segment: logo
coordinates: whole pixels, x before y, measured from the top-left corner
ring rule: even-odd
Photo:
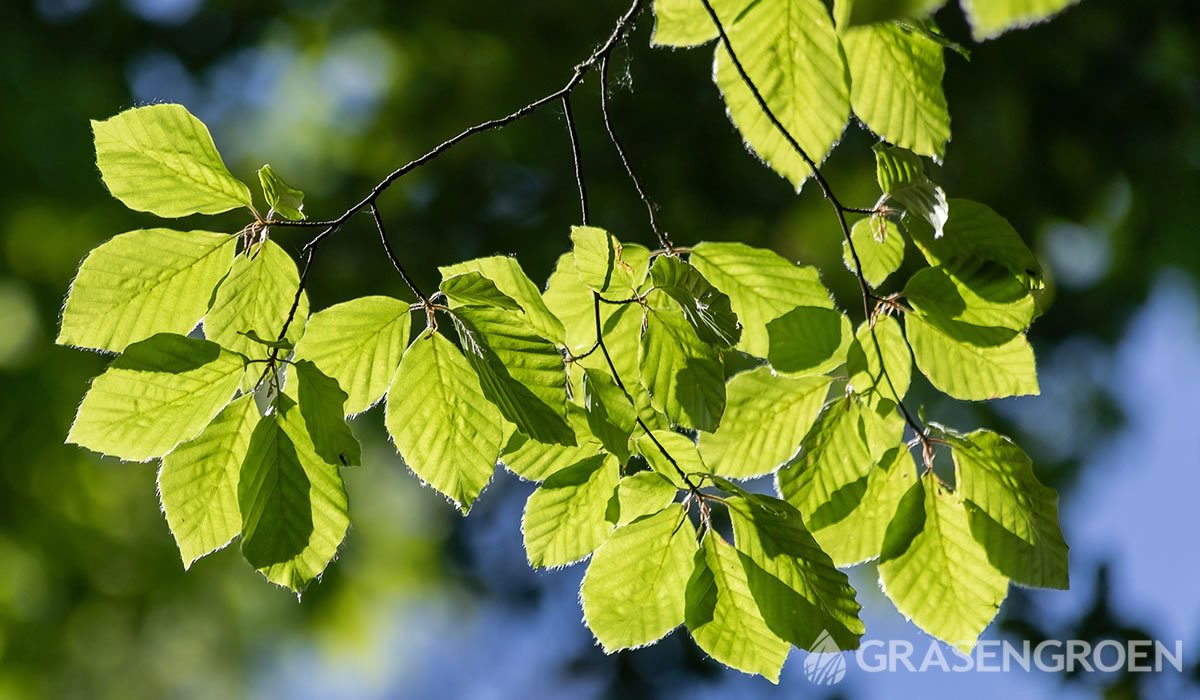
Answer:
[[[846,673],[847,665],[842,651],[827,630],[822,630],[814,642],[810,651],[806,657],[803,665],[805,676],[810,682],[820,685],[833,685],[842,681]]]

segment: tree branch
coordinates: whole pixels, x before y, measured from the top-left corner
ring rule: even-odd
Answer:
[[[581,212],[581,223],[585,226],[589,225],[589,207],[587,190],[584,177],[581,150],[572,110],[569,94],[562,96],[562,101],[565,119],[571,146],[575,176],[579,193]]]

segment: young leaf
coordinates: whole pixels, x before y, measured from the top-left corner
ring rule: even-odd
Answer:
[[[986,205],[967,200],[955,199],[949,201],[953,214],[946,223],[944,236],[937,237],[935,231],[922,221],[908,221],[908,232],[931,266],[946,265],[957,259],[972,257],[996,262],[1030,282],[1032,287],[1040,284],[1042,274],[1040,262],[1009,223]]]
[[[555,567],[569,565],[587,556],[603,543],[613,526],[606,520],[606,510],[619,480],[619,467],[613,456],[598,454],[552,475],[532,493],[526,504],[522,521],[522,529],[528,560],[534,568]]]
[[[880,316],[875,320],[874,333],[868,323],[861,324],[847,356],[847,372],[849,376],[849,389],[872,406],[877,406],[881,400],[896,403],[903,400],[911,383],[913,359],[899,323],[891,316]],[[879,359],[881,353],[888,375],[883,374]]]
[[[580,594],[585,620],[606,653],[652,644],[683,623],[685,612],[685,588],[693,567],[693,555],[697,551],[694,528],[680,505],[672,504],[662,511],[618,528],[606,542],[597,549],[584,577]]]
[[[252,433],[260,417],[252,395],[244,395],[226,406],[200,435],[179,447],[164,457],[158,475],[158,490],[162,507],[172,534],[178,546],[185,570],[198,559],[225,546],[243,531],[238,502],[238,485],[240,469],[248,449]]]
[[[285,251],[271,240],[266,240],[236,258],[228,275],[217,289],[210,308],[204,319],[205,337],[228,349],[252,357],[265,357],[263,347],[245,335],[252,330],[260,338],[277,339],[295,300],[299,284],[299,273],[293,260]],[[301,291],[299,303],[285,338],[295,344],[302,334],[308,314],[308,295]]]
[[[808,515],[805,522],[822,548],[839,567],[850,566],[877,558],[881,553],[885,534],[899,507],[901,500],[916,481],[916,467],[908,448],[902,445],[889,450],[877,465],[871,467],[867,476],[834,491],[829,500]]]
[[[213,290],[232,264],[237,238],[226,234],[199,231],[183,232],[164,229],[147,229],[121,234],[92,250],[83,261],[68,294],[56,343],[92,349],[120,352],[128,345],[159,333],[186,334],[196,326],[206,310]]]
[[[524,319],[542,337],[557,343],[564,342],[564,326],[547,307],[538,288],[527,276],[515,258],[503,256],[493,256],[468,261],[448,266],[438,267],[443,279],[469,272],[476,272],[493,282],[500,292],[516,301],[524,311]]]
[[[408,303],[386,296],[371,296],[356,299],[326,308],[310,317],[303,336],[295,346],[295,360],[311,360],[322,373],[333,379],[347,395],[344,408],[346,415],[354,415],[367,410],[382,398],[393,378],[411,333],[411,316]]]
[[[776,117],[812,159],[820,163],[842,134],[850,114],[849,76],[842,50],[829,13],[821,0],[763,0],[750,5],[732,25],[726,25],[727,34],[743,67]],[[719,46],[714,73],[731,118],[747,143],[770,167],[790,181],[797,190],[811,173],[810,168],[767,117],[736,68],[724,46]]]
[[[725,403],[724,374],[720,356],[713,347],[701,341],[678,308],[659,305],[648,308],[638,355],[640,379],[650,394],[653,407],[664,413],[673,423],[689,428],[713,431],[719,426]]]
[[[599,439],[609,453],[615,455],[622,464],[630,457],[629,441],[635,429],[637,416],[634,408],[625,394],[615,383],[611,375],[597,370],[585,369],[583,382],[584,404],[591,433]]]
[[[853,339],[853,330],[846,315],[837,310],[818,307],[798,307],[767,323],[767,332],[769,343],[767,358],[776,371],[794,375],[818,375],[832,370],[845,362],[848,350]]]
[[[778,684],[780,671],[790,650],[790,644],[777,636],[767,626],[752,593],[745,568],[737,550],[713,530],[705,535],[702,549],[696,556],[696,566],[687,585],[685,623],[698,646],[719,662],[747,673],[761,675]]]
[[[215,214],[251,204],[251,195],[248,187],[231,175],[222,160],[205,125],[179,104],[155,104],[128,110],[103,121],[92,121],[98,167],[104,182],[114,196],[131,209],[148,212],[165,217],[180,217],[196,213]]]
[[[1008,580],[989,563],[985,549],[971,536],[967,511],[959,496],[948,492],[929,474],[916,482],[902,500],[896,515],[886,532],[879,567],[881,585],[898,610],[923,630],[967,653],[973,648],[978,637],[995,616],[1007,592]]]
[[[689,260],[712,284],[729,296],[733,310],[742,326],[742,336],[736,348],[758,357],[766,357],[769,349],[768,323],[797,307],[808,306],[834,309],[830,293],[822,283],[815,268],[798,266],[770,250],[751,247],[741,243],[705,243],[695,246]]]
[[[456,308],[454,315],[466,357],[478,376],[484,393],[521,432],[540,442],[570,445],[575,443],[574,433],[567,421],[566,373],[562,355],[552,342],[536,334],[525,321],[526,315],[494,308],[471,306]]]
[[[407,465],[420,479],[442,493],[465,513],[491,478],[503,436],[502,419],[497,409],[484,396],[471,366],[456,347],[439,333],[416,339],[405,352],[388,393],[385,422],[388,432]]]
[[[573,445],[540,442],[515,431],[507,441],[499,459],[509,470],[523,478],[532,481],[543,481],[559,471],[574,465],[601,452],[603,445],[590,431],[585,412],[576,404],[567,404],[568,423],[574,432],[575,441]]]
[[[344,418],[344,408],[347,396],[335,380],[322,373],[314,363],[308,360],[300,360],[289,366],[286,393],[297,401],[298,408],[316,452],[325,462],[346,466],[361,465],[361,447]]]
[[[932,226],[934,239],[942,237],[949,217],[950,207],[944,191],[925,174],[923,162],[919,156],[909,151],[884,144],[877,144],[874,148],[876,159],[878,183],[883,193],[881,203],[893,201],[912,217],[926,221]]]
[[[919,19],[930,15],[946,3],[946,0],[847,0],[847,2],[837,4],[850,6],[848,16],[838,12],[839,28],[884,22],[897,19]],[[845,22],[840,18],[846,17]]]
[[[446,277],[438,287],[454,307],[468,305],[484,306],[523,312],[522,307],[513,299],[499,290],[491,280],[477,272],[467,272]]]
[[[1006,329],[1011,332],[998,334],[997,340],[1006,340],[1029,327],[1035,315],[1035,302],[1026,285],[1008,270],[1000,265],[975,258],[959,258],[943,267],[926,268],[913,275],[905,286],[903,293],[909,304],[923,316],[940,320],[939,326],[966,324],[985,328]]]
[[[655,27],[651,43],[656,46],[684,47],[697,46],[718,37],[718,31],[700,0],[654,0]],[[752,0],[709,0],[725,26],[732,25],[735,19]]]
[[[674,257],[663,255],[655,259],[650,271],[652,282],[655,288],[663,291],[679,304],[685,316],[703,342],[724,347],[732,347],[739,341],[741,332],[737,317],[732,310],[729,297],[712,286],[696,268]]]
[[[822,632],[827,632],[840,650],[857,648],[865,627],[859,618],[860,606],[845,574],[837,570],[804,526],[800,513],[785,502],[766,496],[731,496],[726,500],[733,527],[736,547],[747,577],[749,589],[770,631],[779,637],[803,649],[811,649]]]
[[[619,526],[628,524],[640,518],[660,512],[675,500],[679,490],[670,481],[654,470],[640,472],[623,478],[618,482],[616,490],[607,510],[606,517],[609,522]]]
[[[942,83],[945,70],[942,45],[932,39],[892,21],[842,29],[841,37],[849,68],[851,81],[851,104],[855,114],[875,133],[892,143],[921,155],[942,158],[950,135],[950,120]]]
[[[1027,27],[1037,23],[1047,21],[1056,14],[1079,1],[1077,0],[962,0],[963,9],[971,25],[973,37],[978,41],[992,39],[1013,28]]]
[[[304,193],[288,185],[282,178],[277,175],[269,164],[265,164],[258,170],[258,175],[265,199],[270,209],[284,218],[291,221],[304,220],[303,205]]]
[[[624,260],[622,244],[613,236],[603,229],[587,226],[572,226],[573,257],[577,273],[583,283],[592,290],[603,293],[613,291],[620,295],[626,296],[635,291],[639,283],[635,278],[637,272],[634,267]]]
[[[1033,351],[1024,335],[1020,334],[999,345],[982,345],[971,342],[970,336],[952,335],[920,316],[910,313],[906,319],[906,336],[912,348],[917,365],[934,386],[952,397],[965,400],[983,400],[1012,396],[1039,394],[1039,389]],[[971,326],[963,326],[960,330],[970,330]]]
[[[94,379],[80,406],[66,442],[129,461],[142,461],[163,456],[180,444],[197,436],[233,397],[244,368],[244,358],[229,352],[212,342],[168,334],[159,334],[132,345],[102,374]]]
[[[1057,494],[1038,480],[1034,473],[1031,460],[1020,448],[1008,439],[991,431],[979,430],[952,441],[952,454],[956,467],[956,482],[966,504],[971,530],[975,538],[985,549],[992,565],[1017,583],[1033,586],[1066,589],[1068,585],[1068,548],[1059,526]]]
[[[714,473],[733,478],[752,478],[773,472],[792,457],[821,411],[830,381],[827,377],[791,378],[775,375],[769,367],[764,366],[735,376],[727,385],[726,410],[719,429],[712,433],[701,433],[699,437],[699,451],[705,462]]]
[[[871,287],[878,288],[899,268],[904,258],[905,244],[904,239],[897,226],[888,218],[877,216],[873,216],[857,221],[851,231],[851,239],[862,266],[863,276]],[[853,272],[857,272],[852,252],[849,245],[843,241],[843,260],[847,269]]]
[[[318,456],[297,406],[286,395],[278,398],[276,412],[261,419],[253,432],[239,478],[238,500],[242,516],[242,552],[244,557],[270,581],[301,593],[312,580],[320,575],[336,554],[349,526],[347,498],[338,466]]]
[[[642,435],[637,441],[639,452],[653,470],[668,480],[678,488],[686,488],[680,471],[688,475],[710,473],[692,440],[682,434],[667,430],[655,430],[649,435]]]

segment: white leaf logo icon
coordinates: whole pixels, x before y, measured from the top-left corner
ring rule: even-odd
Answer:
[[[846,671],[846,663],[842,651],[826,630],[822,630],[805,659],[803,667],[806,678],[812,683],[820,685],[833,685],[838,683],[844,678]]]

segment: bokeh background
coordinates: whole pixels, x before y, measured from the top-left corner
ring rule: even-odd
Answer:
[[[583,567],[537,574],[524,562],[518,519],[530,487],[501,472],[467,520],[409,476],[385,439],[378,409],[354,423],[365,448],[364,467],[346,471],[354,527],[340,557],[302,602],[265,582],[229,548],[184,571],[157,504],[153,466],[104,460],[62,443],[79,398],[106,358],[53,346],[61,300],[81,257],[118,232],[156,224],[109,198],[94,167],[88,120],[154,101],[180,101],[207,122],[233,171],[248,181],[264,161],[306,192],[311,216],[334,216],[383,174],[467,125],[499,115],[555,88],[607,32],[626,1],[389,0],[7,0],[0,4],[0,599],[0,698],[649,698],[868,697],[872,695],[1006,697],[1200,697],[1200,561],[1196,544],[1200,449],[1194,398],[1200,385],[1200,5],[1190,0],[1086,0],[1051,23],[972,48],[970,62],[950,54],[946,82],[955,132],[940,179],[951,195],[985,201],[1013,221],[1053,273],[1053,305],[1032,331],[1042,375],[1043,396],[980,406],[937,401],[927,387],[916,388],[930,416],[964,429],[988,424],[1014,435],[1034,456],[1041,479],[1061,489],[1063,526],[1072,548],[1070,592],[1013,590],[988,638],[1182,639],[1188,668],[1184,674],[867,674],[854,669],[833,689],[808,684],[796,651],[778,688],[711,664],[680,631],[650,649],[606,658],[581,623],[576,594]],[[675,241],[744,240],[820,266],[846,308],[857,308],[853,277],[842,269],[835,223],[813,186],[800,196],[743,150],[710,82],[711,50],[651,50],[649,15],[615,56],[614,119]],[[380,203],[402,255],[426,287],[436,283],[436,265],[497,252],[517,254],[532,277],[544,280],[579,215],[562,114],[549,109],[501,132],[478,137],[394,186]],[[645,215],[601,130],[594,75],[575,100],[596,221],[626,240],[652,243]],[[368,293],[406,294],[363,220],[325,247],[311,284],[315,308]],[[852,126],[826,171],[844,200],[866,206],[875,200],[869,135]],[[872,639],[927,640],[893,611],[868,565],[854,572]],[[967,30],[954,4],[938,16],[948,35],[966,41]],[[237,215],[180,226],[241,228]],[[278,231],[275,239],[295,252],[304,231]]]

